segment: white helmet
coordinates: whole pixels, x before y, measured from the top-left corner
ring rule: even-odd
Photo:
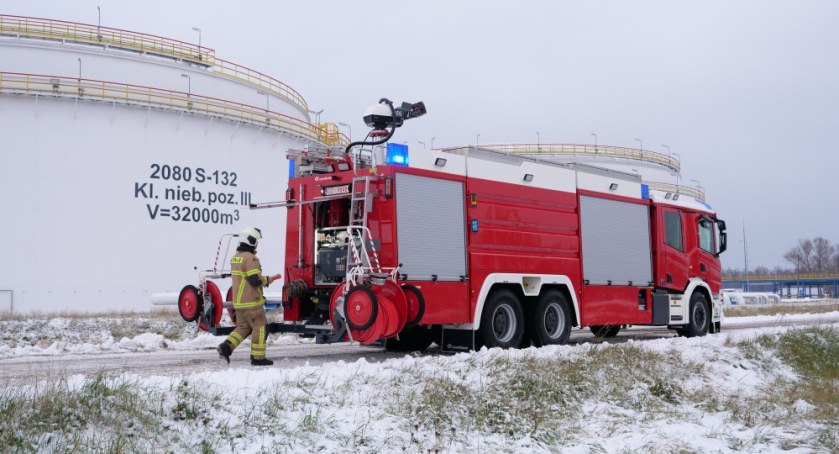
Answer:
[[[262,237],[260,229],[251,227],[244,230],[239,234],[239,243],[251,246],[256,247],[258,242]]]

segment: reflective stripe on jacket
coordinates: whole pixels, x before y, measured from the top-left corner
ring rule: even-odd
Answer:
[[[262,275],[261,265],[259,260],[253,253],[244,251],[238,251],[231,259],[232,289],[233,287],[233,305],[235,309],[247,309],[257,307],[264,305],[266,301],[263,295],[263,287],[268,286],[268,277]],[[258,276],[261,285],[257,286],[251,285],[248,281],[249,276]]]

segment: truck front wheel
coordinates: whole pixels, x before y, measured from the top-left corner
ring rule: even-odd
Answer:
[[[565,295],[557,290],[549,290],[541,295],[529,321],[528,330],[534,346],[541,346],[555,344],[565,344],[568,340],[570,335],[571,321],[569,306]]]
[[[480,331],[481,336],[484,346],[489,347],[514,348],[519,346],[522,340],[524,332],[524,316],[520,301],[513,292],[505,289],[494,291],[490,296],[483,310]]]
[[[689,322],[685,327],[677,331],[681,335],[688,337],[694,337],[703,336],[707,334],[709,330],[711,315],[706,298],[702,293],[697,291],[691,296],[689,308]]]

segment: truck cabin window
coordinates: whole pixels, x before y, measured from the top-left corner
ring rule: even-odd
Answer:
[[[678,250],[683,251],[682,228],[681,217],[679,213],[673,212],[665,212],[665,243]]]
[[[712,254],[716,252],[714,247],[713,224],[709,219],[702,217],[699,221],[699,247],[704,250]]]

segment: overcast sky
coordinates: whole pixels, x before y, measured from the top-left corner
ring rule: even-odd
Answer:
[[[664,152],[663,143],[682,156],[684,184],[696,178],[706,190],[707,200],[729,224],[731,249],[722,256],[724,267],[744,267],[743,228],[745,222],[750,267],[787,265],[781,256],[801,238],[824,237],[839,243],[839,42],[839,1],[555,1],[250,1],[0,0],[0,13],[97,24],[97,6],[101,6],[101,24],[197,43],[196,26],[202,30],[202,45],[216,50],[216,56],[274,76],[298,90],[315,110],[324,110],[320,120],[351,123],[356,138],[365,131],[361,118],[365,109],[383,96],[395,101],[425,101],[429,114],[405,124],[394,139],[420,149],[419,141],[441,147],[480,143],[536,143],[538,130],[541,143],[591,143],[596,132],[599,144],[636,147],[640,137],[646,149]]]

